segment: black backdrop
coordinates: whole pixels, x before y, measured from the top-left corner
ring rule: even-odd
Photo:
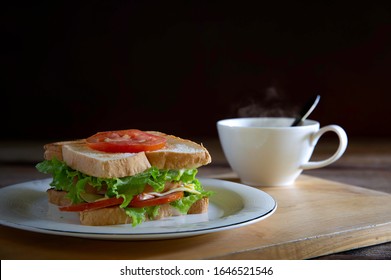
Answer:
[[[215,123],[218,119],[239,116],[294,116],[301,104],[311,95],[318,93],[322,96],[318,107],[311,117],[319,120],[322,125],[337,123],[344,127],[350,136],[390,136],[391,22],[390,6],[372,3],[349,5],[338,2],[323,4],[317,2],[302,4],[296,1],[252,5],[245,1],[225,2],[197,1],[83,1],[74,3],[53,1],[49,3],[31,1],[30,3],[10,2],[1,8],[1,64],[3,69],[1,77],[1,103],[2,139],[70,139],[88,136],[98,131],[129,128],[163,131],[185,137],[205,137],[217,135]]]

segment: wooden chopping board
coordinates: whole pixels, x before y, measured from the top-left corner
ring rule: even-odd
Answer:
[[[98,240],[59,236],[36,233],[4,227],[0,227],[0,254],[3,259],[163,259],[305,259],[352,249],[391,241],[391,195],[358,187],[308,176],[301,175],[294,186],[261,188],[272,196],[278,203],[278,208],[272,216],[251,225],[235,229],[193,237],[169,240],[143,241],[120,241]]]

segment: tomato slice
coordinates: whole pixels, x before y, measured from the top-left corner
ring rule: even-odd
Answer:
[[[92,136],[88,137],[86,140],[88,146],[93,149],[105,152],[116,153],[121,153],[126,152],[135,153],[145,151],[152,151],[160,149],[164,147],[166,143],[166,138],[148,133],[135,129],[129,129],[127,130],[109,131],[96,133]]]
[[[169,203],[179,199],[183,197],[185,192],[181,191],[177,191],[179,192],[174,192],[166,195],[164,196],[143,200],[141,199],[142,195],[138,195],[133,198],[129,205],[130,207],[139,208],[143,207],[159,205]]]
[[[118,198],[112,197],[114,198],[109,198],[95,201],[88,203],[82,203],[59,207],[59,211],[79,212],[89,210],[93,210],[122,204],[124,198]],[[139,208],[164,204],[172,202],[181,198],[185,195],[183,191],[179,191],[162,196],[149,199],[143,200],[141,194],[133,197],[133,198],[129,204],[129,207]]]
[[[114,198],[111,198],[99,200],[92,202],[87,203],[71,204],[73,205],[59,207],[59,210],[62,211],[79,212],[89,210],[98,209],[113,206],[122,204],[123,200],[123,198],[118,198],[112,197]]]

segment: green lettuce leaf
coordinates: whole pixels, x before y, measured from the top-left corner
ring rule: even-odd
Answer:
[[[146,217],[146,209],[144,208],[125,208],[125,213],[132,218],[132,226],[134,227],[141,223],[145,221]]]

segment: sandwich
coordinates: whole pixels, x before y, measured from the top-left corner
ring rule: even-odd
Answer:
[[[189,140],[155,131],[142,131],[135,129],[99,132],[87,138],[70,141],[55,142],[44,145],[44,160],[36,165],[38,171],[52,176],[52,180],[47,191],[49,203],[57,205],[60,211],[78,212],[81,225],[98,226],[125,224],[138,225],[145,221],[161,219],[171,216],[207,213],[210,197],[214,193],[205,190],[196,176],[198,168],[211,162],[211,156],[204,146]]]

